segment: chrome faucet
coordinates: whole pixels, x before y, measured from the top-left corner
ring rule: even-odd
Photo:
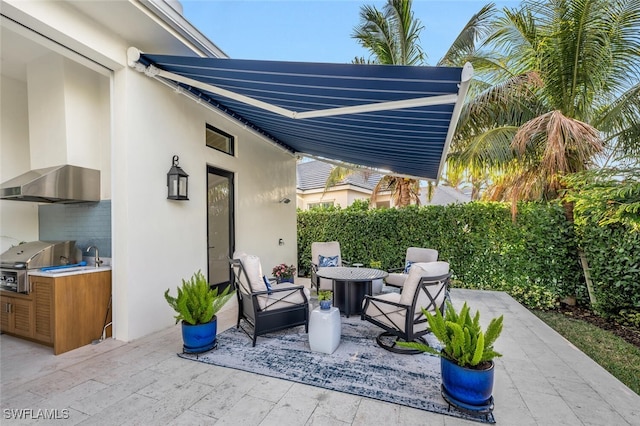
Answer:
[[[95,250],[95,268],[100,267],[100,266],[103,262],[101,259],[100,261],[98,249],[96,246],[89,246],[86,251],[86,253],[89,253],[92,248]]]

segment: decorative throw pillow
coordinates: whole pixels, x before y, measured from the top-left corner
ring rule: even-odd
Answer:
[[[334,267],[338,266],[338,260],[339,256],[335,256],[327,257],[320,255],[319,256],[319,267]]]
[[[403,274],[408,274],[410,270],[411,266],[414,262],[410,261],[406,261],[406,262]]]
[[[267,275],[263,275],[263,279],[266,287],[268,291],[271,292],[272,289],[271,284],[269,280],[266,276]],[[270,294],[272,293],[268,293]]]

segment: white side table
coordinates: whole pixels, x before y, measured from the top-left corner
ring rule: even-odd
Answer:
[[[315,352],[321,352],[329,354],[333,353],[339,345],[341,336],[341,321],[339,309],[332,306],[329,310],[324,310],[317,308],[313,309],[310,316],[309,327],[309,342],[311,350]]]

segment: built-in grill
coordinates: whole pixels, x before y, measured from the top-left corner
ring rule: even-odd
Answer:
[[[22,293],[30,293],[29,282],[27,277],[28,271],[45,267],[64,265],[76,262],[77,251],[75,241],[60,241],[54,242],[38,241],[24,243],[13,247],[0,255],[0,288],[11,291]]]

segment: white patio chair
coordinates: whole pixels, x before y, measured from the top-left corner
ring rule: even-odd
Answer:
[[[442,313],[450,278],[449,263],[440,261],[433,262],[413,264],[406,279],[402,293],[389,293],[373,296],[366,295],[361,318],[382,328],[383,332],[376,339],[378,345],[387,350],[398,353],[411,354],[421,353],[420,351],[397,347],[397,341],[414,341],[426,343],[422,336],[430,332],[428,322],[421,308],[434,314],[437,308]]]
[[[309,308],[310,292],[304,286],[287,283],[276,284],[274,280],[267,283],[263,274],[260,259],[256,256],[238,253],[234,255],[234,259],[229,259],[234,278],[234,282],[238,299],[238,312],[237,327],[241,329],[251,337],[255,346],[257,337],[264,334],[300,325],[305,325],[305,332],[308,332]],[[253,328],[253,334],[240,326],[243,319]]]
[[[311,245],[311,285],[316,287],[316,290],[332,290],[332,280],[318,277],[316,273],[319,267],[327,267],[334,266],[338,267],[351,265],[349,261],[342,259],[340,245],[339,241],[333,241],[331,242],[313,242]]]
[[[414,247],[409,247],[406,252],[405,263],[403,267],[388,270],[389,274],[385,281],[386,285],[402,289],[411,267],[415,263],[422,262],[422,263],[438,261],[438,251],[434,249]]]

